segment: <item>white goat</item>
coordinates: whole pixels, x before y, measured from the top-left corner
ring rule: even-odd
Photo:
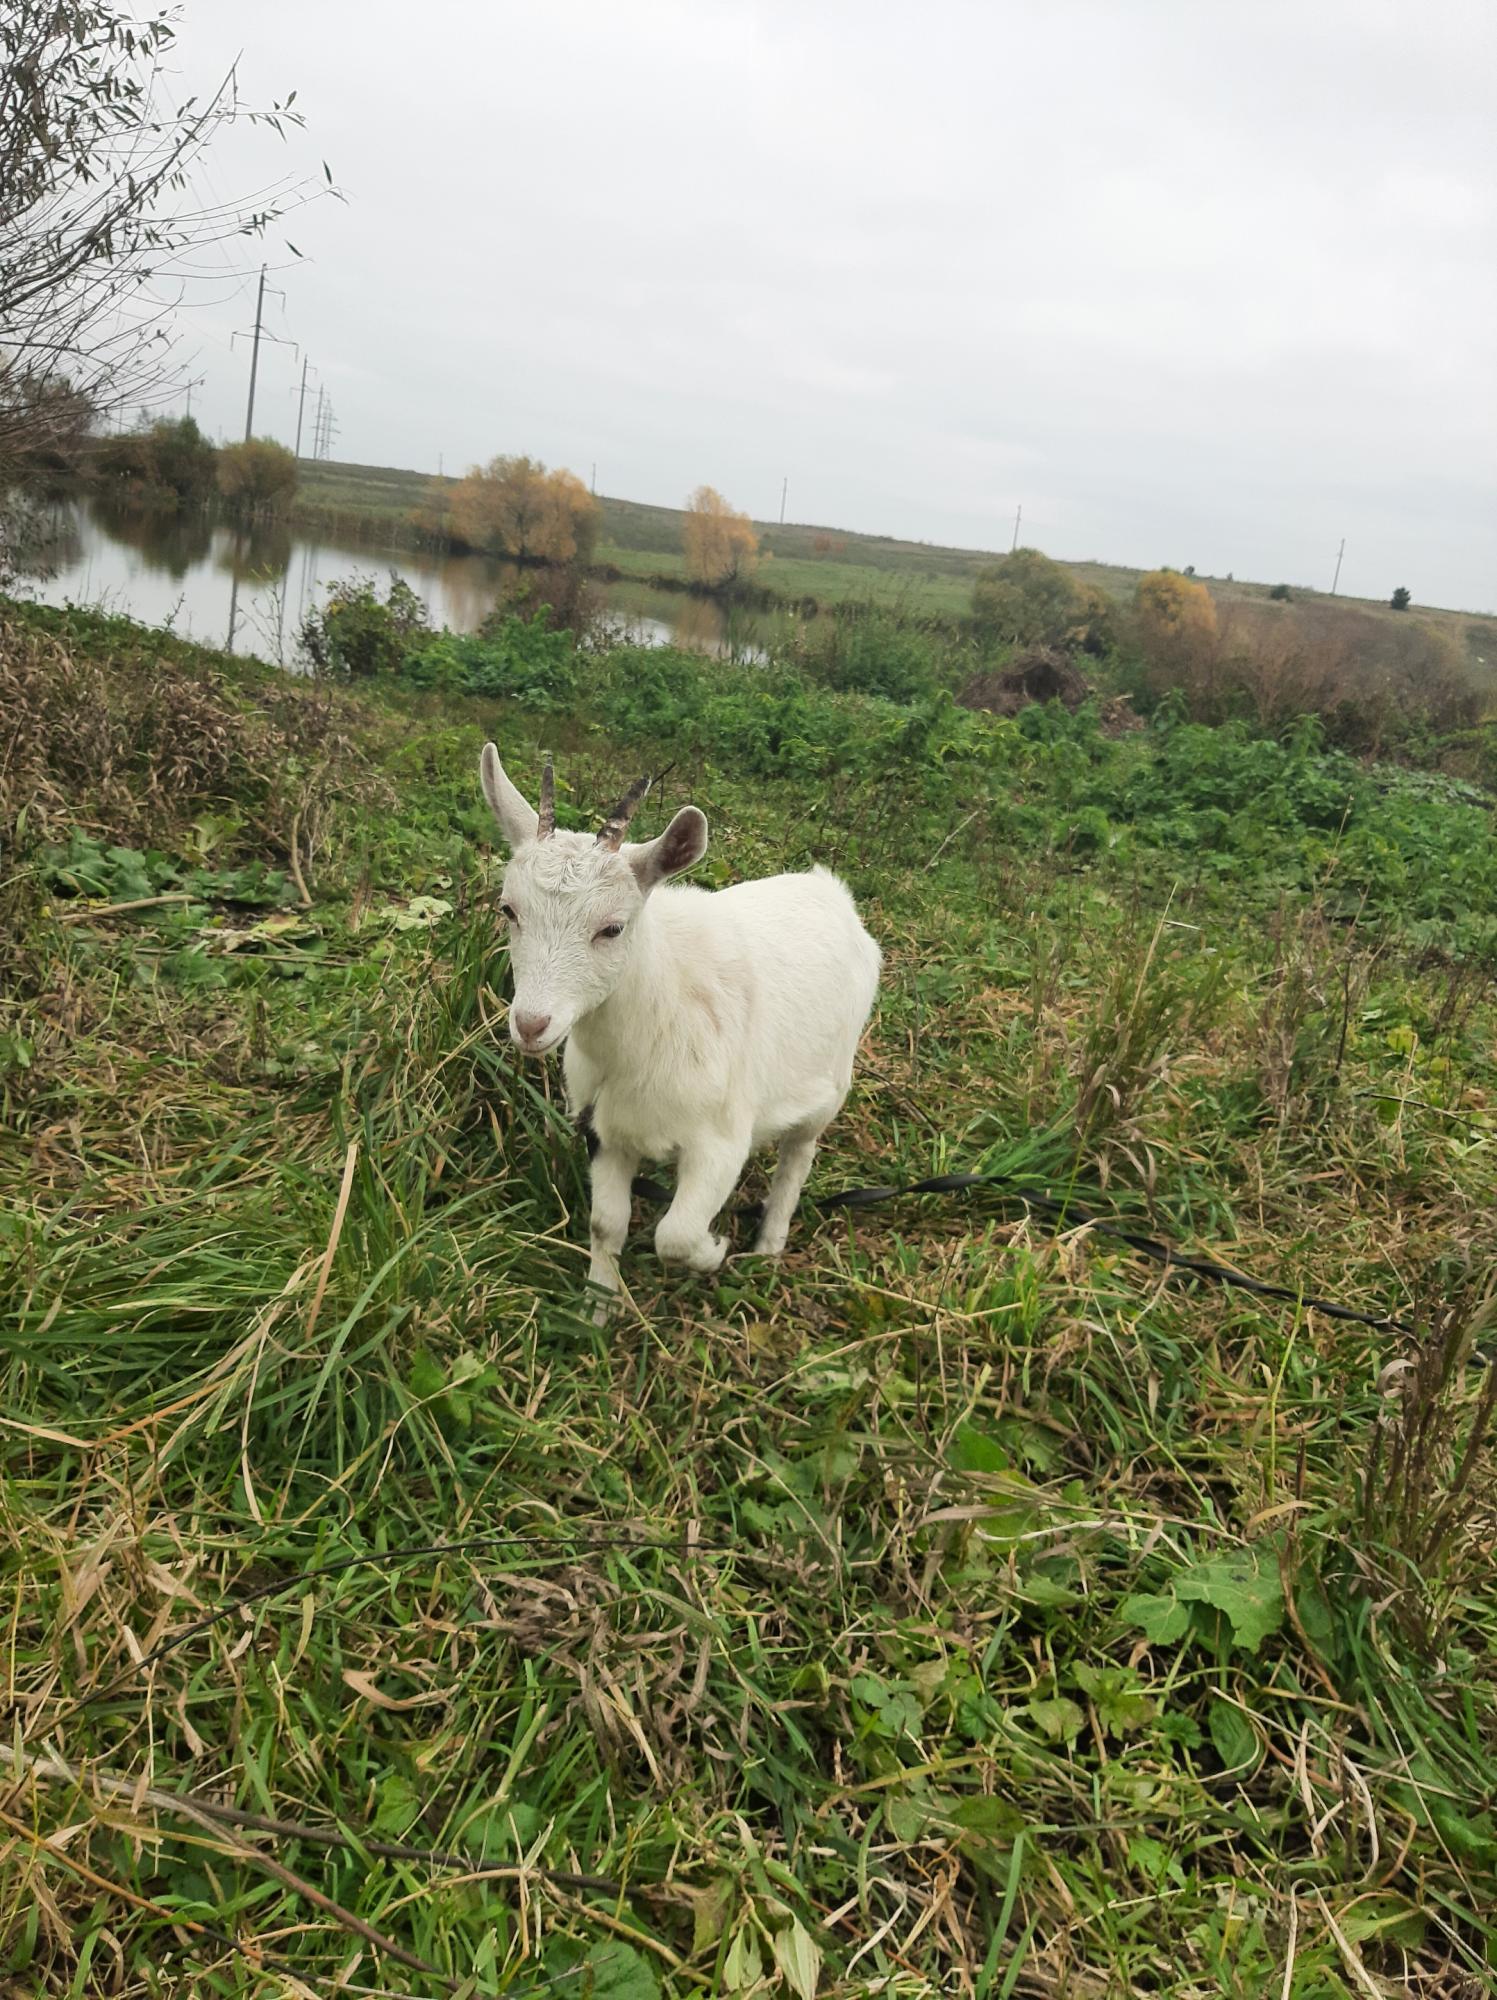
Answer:
[[[708,823],[696,807],[685,806],[652,842],[623,842],[624,830],[651,781],[632,786],[596,836],[555,829],[552,760],[545,756],[538,813],[510,782],[491,742],[481,754],[481,785],[512,853],[501,888],[515,986],[509,1029],[520,1049],[539,1055],[566,1041],[564,1072],[573,1115],[589,1111],[593,1133],[590,1281],[613,1292],[630,1213],[631,1182],[642,1157],[677,1162],[676,1195],[654,1234],[657,1254],[707,1273],[721,1265],[727,1245],[711,1228],[754,1148],[777,1142],[779,1157],[754,1249],[778,1256],[822,1132],[842,1105],[879,980],[881,956],[844,884],[823,868],[753,881],[716,892],[660,885],[700,861],[707,849]]]

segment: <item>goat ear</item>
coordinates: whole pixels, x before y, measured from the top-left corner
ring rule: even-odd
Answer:
[[[641,890],[646,893],[657,884],[694,866],[706,854],[708,843],[708,823],[703,813],[693,805],[679,811],[661,835],[651,842],[629,844],[623,851]]]
[[[525,800],[504,771],[494,743],[485,744],[481,754],[480,771],[482,789],[507,843],[512,851],[534,840],[537,834],[538,814]]]

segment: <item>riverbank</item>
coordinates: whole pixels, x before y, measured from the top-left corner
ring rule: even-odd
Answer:
[[[758,586],[778,605],[814,604],[823,609],[870,603],[923,618],[957,620],[970,613],[974,580],[1001,552],[951,547],[815,525],[754,521],[762,549]],[[412,549],[435,546],[433,537],[418,525],[419,515],[458,483],[456,479],[389,467],[310,461],[302,463],[293,519],[302,525]],[[681,509],[598,495],[602,523],[595,559],[604,571],[668,589],[685,586]],[[1418,605],[1419,617],[1446,626],[1465,652],[1497,663],[1497,614]],[[1078,580],[1120,605],[1131,604],[1141,569],[1089,559],[1061,563]],[[1266,602],[1277,583],[1202,575],[1216,601],[1223,605]],[[1294,586],[1294,601],[1396,616],[1384,601],[1335,595]]]

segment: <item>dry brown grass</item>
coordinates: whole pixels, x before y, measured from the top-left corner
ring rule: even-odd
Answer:
[[[1214,724],[1239,714],[1270,730],[1307,714],[1320,718],[1333,740],[1358,753],[1377,756],[1419,727],[1439,734],[1472,728],[1490,705],[1450,624],[1413,616],[1385,617],[1341,603],[1290,604],[1238,598],[1217,605],[1218,630],[1213,643],[1164,656],[1144,639],[1147,685],[1156,695],[1177,687],[1183,693],[1193,719]]]

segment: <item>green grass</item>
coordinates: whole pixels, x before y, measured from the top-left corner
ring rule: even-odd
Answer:
[[[1488,1355],[1497,1179],[1497,1052],[1487,806],[1472,792],[1222,730],[1102,740],[1086,722],[929,716],[705,663],[584,658],[517,701],[402,688],[311,689],[96,616],[11,613],[3,647],[56,723],[20,729],[10,765],[0,978],[3,1688],[0,1967],[26,1994],[810,1994],[1457,1996],[1497,1991],[1497,1646]],[[780,1267],[736,1257],[711,1281],[662,1274],[641,1211],[625,1262],[629,1310],[605,1333],[586,1316],[584,1170],[550,1071],[511,1052],[476,749],[491,729],[521,777],[554,745],[566,818],[585,825],[639,763],[676,758],[651,824],[690,794],[714,822],[709,884],[827,859],[847,874],[888,954],[883,997],[854,1093],[817,1163],[813,1190],[982,1166],[1125,1215],[1273,1280],[1419,1320],[1421,1342],[1165,1276],[1112,1243],[980,1194],[799,1223]],[[253,1608],[196,1632],[202,1614],[255,1592]],[[288,880],[292,824],[310,906]],[[399,1554],[480,1536],[459,1555]]]

